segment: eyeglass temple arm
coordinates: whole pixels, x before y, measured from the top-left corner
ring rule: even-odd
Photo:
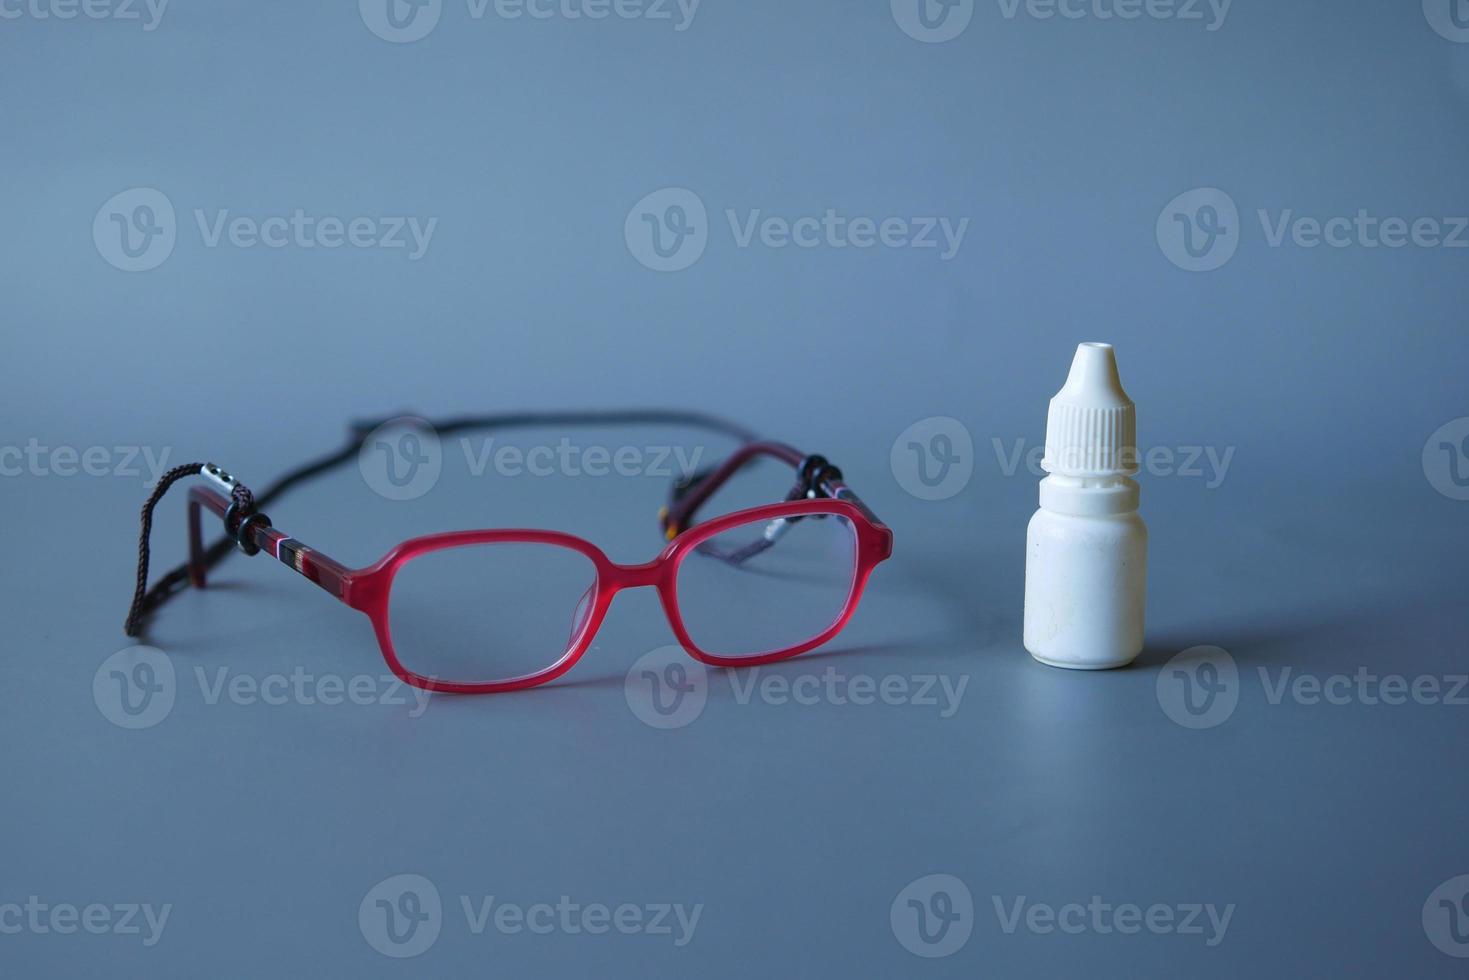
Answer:
[[[840,470],[828,463],[823,457],[805,454],[787,444],[772,442],[751,442],[741,447],[715,468],[694,473],[681,479],[674,485],[668,505],[659,513],[666,538],[670,540],[693,525],[696,512],[740,470],[762,457],[770,457],[786,463],[796,470],[799,478],[787,499],[800,499],[808,496],[827,497],[852,502],[874,525],[885,526],[845,483]]]
[[[351,572],[349,568],[271,526],[267,519],[251,523],[245,534],[254,547],[280,561],[337,598],[345,600],[346,584]],[[223,520],[230,506],[230,500],[207,486],[197,485],[190,488],[188,500],[189,580],[194,587],[205,588],[207,571],[237,545],[230,539],[223,540],[206,550],[203,543],[201,508],[206,508]]]

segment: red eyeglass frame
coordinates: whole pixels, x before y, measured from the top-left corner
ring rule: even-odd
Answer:
[[[852,492],[833,467],[807,491],[807,498],[748,508],[692,525],[695,512],[712,494],[741,468],[763,455],[784,461],[802,472],[811,458],[782,443],[756,442],[745,444],[662,513],[668,544],[651,562],[626,565],[612,562],[600,548],[580,537],[556,531],[524,529],[489,529],[439,533],[406,540],[369,566],[351,569],[259,519],[242,526],[242,534],[263,552],[276,558],[371,620],[384,659],[393,673],[407,684],[430,691],[471,694],[517,691],[548,683],[571,670],[589,648],[616,594],[626,588],[657,587],[663,608],[679,644],[698,661],[714,667],[756,666],[792,658],[832,640],[847,624],[855,612],[873,569],[892,554],[892,532]],[[556,663],[542,671],[507,680],[484,683],[446,682],[406,669],[393,646],[388,603],[394,576],[407,561],[435,551],[479,544],[514,542],[562,546],[583,554],[596,566],[591,609],[573,644]],[[686,630],[677,601],[677,576],[682,561],[701,543],[725,531],[746,524],[814,514],[829,514],[848,518],[855,531],[857,548],[853,580],[841,613],[824,632],[796,646],[748,657],[719,656],[700,649]],[[193,587],[205,588],[209,561],[202,536],[201,507],[225,519],[232,500],[207,486],[193,486],[188,494],[189,578]]]

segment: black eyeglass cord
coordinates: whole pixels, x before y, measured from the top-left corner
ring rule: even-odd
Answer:
[[[205,569],[211,569],[235,548],[253,554],[248,525],[269,520],[258,512],[287,489],[355,458],[374,429],[399,419],[417,421],[441,435],[472,429],[550,426],[633,425],[684,425],[720,433],[743,443],[757,441],[754,432],[717,416],[696,412],[656,409],[632,409],[605,411],[530,412],[480,416],[456,416],[434,424],[408,413],[352,423],[348,442],[339,449],[287,472],[257,495],[237,481],[231,488],[232,505],[226,515],[225,536],[209,545],[202,557]],[[166,572],[151,589],[146,586],[150,560],[150,540],[154,508],[174,483],[204,471],[211,463],[191,463],[172,468],[162,476],[142,508],[135,590],[124,626],[126,636],[139,636],[147,618],[164,602],[190,583],[188,561]]]
[[[182,564],[165,575],[151,590],[146,587],[150,560],[150,541],[154,508],[173,484],[182,479],[199,474],[209,464],[191,463],[172,468],[163,475],[142,508],[135,590],[124,627],[125,635],[139,636],[143,618],[188,580],[188,563]],[[231,493],[232,499],[231,512],[242,521],[256,512],[256,504],[251,490],[242,484],[235,484]],[[216,557],[206,560],[210,567],[227,553],[230,540],[222,541],[225,546]]]

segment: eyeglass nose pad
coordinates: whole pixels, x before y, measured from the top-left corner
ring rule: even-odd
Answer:
[[[582,595],[573,613],[571,630],[568,640],[568,648],[573,645],[585,626],[591,610],[592,600],[596,584],[592,584]]]

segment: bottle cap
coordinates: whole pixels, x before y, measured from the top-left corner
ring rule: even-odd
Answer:
[[[1112,344],[1088,341],[1078,345],[1065,385],[1050,401],[1045,449],[1041,465],[1047,472],[1063,476],[1094,478],[1131,475],[1137,472],[1135,405],[1122,387]]]

